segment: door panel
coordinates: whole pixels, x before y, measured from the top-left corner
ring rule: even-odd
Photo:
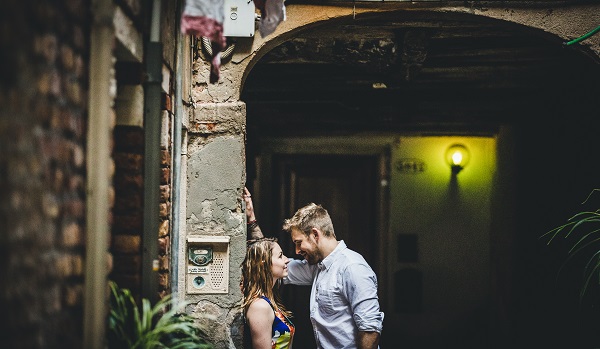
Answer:
[[[281,155],[273,158],[273,177],[278,183],[274,194],[279,200],[280,213],[279,222],[291,217],[297,209],[311,202],[320,204],[327,209],[332,219],[337,239],[345,241],[348,247],[362,254],[375,271],[377,243],[379,236],[376,223],[378,207],[376,185],[378,165],[376,156],[322,155]],[[297,327],[297,335],[294,341],[294,348],[315,348],[309,316],[309,305],[310,287],[304,286],[285,285],[282,290],[283,304],[295,313],[294,322]],[[303,258],[296,254],[287,232],[281,232],[278,237],[284,251],[288,257]]]

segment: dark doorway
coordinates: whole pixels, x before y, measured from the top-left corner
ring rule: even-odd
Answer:
[[[376,253],[378,249],[379,233],[377,226],[378,196],[376,188],[378,173],[378,160],[376,156],[340,155],[305,155],[289,154],[274,156],[272,162],[274,188],[272,195],[274,207],[278,213],[276,219],[280,227],[284,219],[291,217],[297,209],[311,202],[320,204],[327,209],[332,218],[337,239],[345,241],[348,247],[362,254],[376,271]],[[316,348],[309,316],[309,308],[310,286],[285,285],[282,290],[283,303],[294,313],[294,322],[297,327],[297,335],[294,341],[294,348]],[[302,258],[296,254],[288,234],[280,230],[278,238],[287,257]]]

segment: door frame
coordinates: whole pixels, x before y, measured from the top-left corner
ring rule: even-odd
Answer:
[[[389,236],[389,221],[390,199],[389,188],[391,144],[393,144],[394,137],[389,136],[356,136],[299,137],[263,138],[258,140],[259,150],[254,152],[255,160],[256,178],[253,178],[253,194],[256,198],[255,203],[255,210],[258,217],[267,216],[263,212],[274,212],[280,209],[277,202],[273,198],[274,189],[273,166],[273,157],[280,155],[369,155],[377,158],[378,168],[377,172],[379,184],[375,194],[377,206],[375,214],[377,235],[376,248],[377,253],[376,264],[373,268],[378,275],[380,304],[383,308],[388,306],[387,283],[388,278],[387,255],[386,242]],[[254,159],[247,159],[248,162]]]

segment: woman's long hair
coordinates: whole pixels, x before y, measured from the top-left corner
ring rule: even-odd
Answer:
[[[254,299],[264,296],[270,299],[275,309],[281,311],[287,317],[291,317],[291,312],[287,311],[281,303],[279,292],[279,287],[282,280],[278,280],[277,285],[273,284],[272,264],[273,246],[278,240],[274,238],[260,238],[262,239],[250,240],[247,243],[247,249],[245,258],[242,264],[242,290],[244,298],[242,306],[245,315],[250,305]],[[277,286],[276,290],[273,286]]]

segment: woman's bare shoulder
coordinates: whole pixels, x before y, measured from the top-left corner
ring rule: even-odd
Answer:
[[[273,310],[269,304],[265,299],[261,298],[255,298],[252,302],[248,308],[246,316],[247,316],[249,320],[256,319],[269,319],[274,318],[274,314]]]
[[[248,309],[249,311],[251,310],[264,311],[272,311],[272,309],[269,303],[264,299],[259,297],[260,298],[255,298],[251,303]]]

